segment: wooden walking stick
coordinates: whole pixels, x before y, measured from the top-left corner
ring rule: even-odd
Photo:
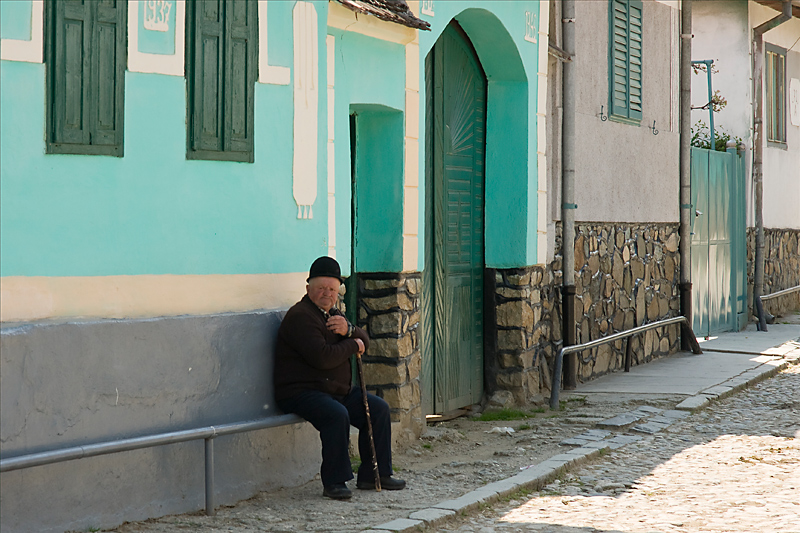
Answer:
[[[361,386],[362,395],[365,411],[367,428],[372,459],[373,468],[375,480],[375,487],[377,492],[381,491],[380,479],[376,453],[374,443],[372,427],[366,386],[364,378],[363,366],[360,353],[356,354],[358,374]]]

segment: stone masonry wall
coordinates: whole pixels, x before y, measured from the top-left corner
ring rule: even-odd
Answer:
[[[408,439],[419,437],[424,427],[425,421],[421,408],[420,370],[421,366],[419,339],[421,276],[419,272],[402,273],[359,274],[358,289],[358,325],[366,330],[370,337],[370,347],[363,357],[365,380],[370,391],[385,399],[391,407],[392,423],[400,423],[402,430],[397,438]]]
[[[680,306],[679,281],[678,224],[642,224],[578,223],[576,227],[575,266],[577,342],[582,343],[653,321],[679,315]],[[559,253],[552,263],[519,269],[499,269],[494,271],[495,316],[491,317],[496,329],[494,346],[488,345],[486,352],[487,392],[510,390],[518,403],[536,401],[549,392],[554,358],[561,345],[561,310],[559,288],[561,284],[561,257]],[[578,380],[586,381],[624,367],[624,343],[619,341],[578,354]],[[679,346],[679,325],[649,331],[632,339],[632,364],[640,364],[676,351]],[[560,249],[560,225],[556,237],[556,250]]]
[[[785,289],[800,285],[800,230],[794,229],[784,229],[764,228],[764,257],[765,259],[763,296]],[[779,316],[791,311],[800,310],[800,291],[789,294],[764,302],[765,308],[771,314]],[[747,231],[747,254],[748,304],[749,316],[753,317],[753,303],[752,298],[754,283],[755,228],[749,227]]]

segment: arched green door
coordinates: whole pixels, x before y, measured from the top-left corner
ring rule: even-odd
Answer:
[[[434,412],[439,413],[480,402],[483,391],[483,305],[484,239],[484,158],[485,144],[486,78],[472,44],[457,23],[451,22],[435,45],[426,63],[428,92],[429,134],[428,168],[432,186],[428,204],[433,210],[428,217],[432,248],[426,268],[430,268],[431,279],[432,365],[426,365],[426,369],[433,374],[432,395]]]

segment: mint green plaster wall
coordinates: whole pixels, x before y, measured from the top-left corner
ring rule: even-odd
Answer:
[[[44,64],[0,61],[0,212],[0,276],[91,276],[151,274],[230,274],[304,272],[316,256],[327,254],[327,113],[325,47],[327,2],[314,2],[319,16],[320,71],[317,196],[312,220],[298,220],[292,192],[292,86],[255,84],[255,164],[186,160],[186,83],[182,77],[127,72],[125,92],[125,157],[45,155]],[[270,3],[269,38],[285,44],[269,48],[271,64],[292,66],[291,2]]]
[[[425,80],[424,59],[448,23],[455,18],[466,32],[475,48],[488,80],[487,111],[485,263],[490,267],[500,268],[517,267],[535,264],[537,260],[537,136],[536,119],[538,80],[538,45],[525,40],[526,11],[538,14],[538,2],[518,2],[502,1],[482,3],[479,9],[466,2],[440,2],[434,2],[435,17],[423,16],[432,26],[432,32],[420,32],[420,78]],[[420,151],[420,190],[424,191],[424,157],[425,135],[424,129],[425,87],[421,81],[420,94]],[[424,264],[424,233],[429,229],[424,227],[425,199],[423,194],[420,199],[420,234],[419,245],[420,265]]]
[[[355,239],[353,243],[355,259],[355,271],[360,272],[398,272],[402,270],[403,185],[404,125],[402,111],[371,105],[353,105],[350,110],[356,115],[356,158],[355,181],[356,196]]]
[[[351,235],[351,164],[349,115],[354,111],[405,110],[405,46],[349,32],[328,28],[329,34],[334,37],[335,54],[334,77],[334,117],[336,212],[336,243],[337,257],[346,276],[351,272],[350,257]],[[402,223],[403,143],[401,130],[400,144],[376,138],[370,150],[388,160],[400,162],[393,170],[397,177],[395,183],[385,181],[380,191],[383,202],[391,202],[378,211],[363,210],[359,215],[359,226],[375,233],[383,232],[381,252],[367,251],[357,267],[360,272],[400,271],[402,267]],[[391,191],[399,190],[399,197]]]
[[[7,1],[7,0],[0,2],[0,38],[30,41],[32,37],[31,33],[32,15],[32,2],[28,0]]]

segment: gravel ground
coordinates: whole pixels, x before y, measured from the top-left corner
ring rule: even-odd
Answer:
[[[554,412],[535,406],[527,406],[530,418],[507,421],[480,421],[467,416],[429,426],[420,441],[410,447],[395,452],[396,476],[407,481],[408,485],[404,491],[359,491],[351,481],[354,492],[353,500],[342,502],[323,498],[321,482],[313,481],[299,487],[260,494],[235,506],[218,508],[216,516],[208,517],[202,512],[170,516],[122,525],[112,531],[119,533],[163,533],[185,531],[276,532],[299,531],[349,532],[362,530],[398,518],[405,518],[412,512],[461,495],[485,484],[515,475],[524,467],[539,463],[566,450],[558,442],[584,432],[598,421],[643,405],[665,408],[672,408],[683,397],[663,396],[649,399],[599,396],[591,399],[565,394],[564,409]],[[491,431],[505,426],[514,429],[512,434]]]

